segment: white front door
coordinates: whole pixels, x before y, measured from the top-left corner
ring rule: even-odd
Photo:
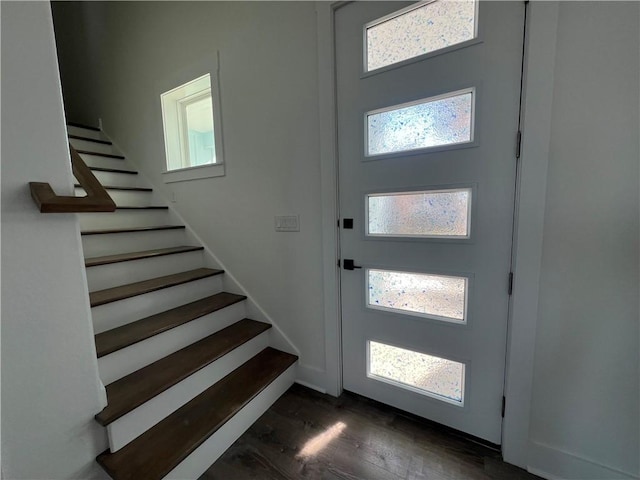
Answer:
[[[423,2],[353,2],[336,9],[335,26],[340,215],[342,331],[344,388],[468,433],[499,445],[500,439],[516,165],[516,141],[518,128],[525,4],[521,2],[457,2],[438,0]]]

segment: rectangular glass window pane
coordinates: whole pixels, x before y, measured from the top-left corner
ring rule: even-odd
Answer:
[[[367,235],[374,236],[443,237],[449,238],[453,237],[468,238],[469,232],[471,196],[471,189],[454,189],[450,190],[406,192],[367,195]]]
[[[429,274],[392,271],[387,270],[367,269],[368,307],[373,308],[461,323],[466,322],[466,306],[468,282],[467,278]]]
[[[206,74],[161,94],[161,100],[166,157],[167,161],[167,173],[192,167],[216,164],[220,167],[223,161],[220,112],[215,110],[216,101],[219,101],[219,91],[216,81],[212,79],[210,74]],[[176,179],[211,174],[211,169],[202,169],[199,174],[195,172],[188,173],[184,172],[177,175],[165,177],[165,181],[176,181]],[[222,169],[215,169],[218,173],[213,176],[224,174]]]
[[[214,129],[212,101],[210,95],[190,103],[186,104],[185,109],[189,147],[189,154],[190,166],[194,166],[215,163]]]
[[[367,156],[423,149],[432,147],[467,143],[473,141],[473,113],[474,93],[472,89],[461,92],[456,92],[438,97],[434,97],[367,113],[366,117],[367,129]]]
[[[465,1],[437,0],[429,3],[422,3],[407,10],[402,10],[391,16],[375,22],[366,26],[366,71],[370,71],[432,52],[470,40],[476,37],[476,9],[474,0]]]
[[[380,343],[373,341],[369,341],[368,376],[383,379],[402,386],[408,386],[428,394],[462,404],[464,397],[464,383],[465,365],[461,363]]]

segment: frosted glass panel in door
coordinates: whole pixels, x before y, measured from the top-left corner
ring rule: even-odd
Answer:
[[[466,143],[473,141],[473,115],[474,89],[468,89],[373,111],[366,113],[366,156],[370,156],[424,149],[433,147]]]
[[[437,0],[430,2],[421,2],[416,6],[412,6],[373,22],[366,26],[366,71],[371,71],[464,42],[476,37],[476,6],[473,0],[467,1]]]
[[[409,388],[445,400],[449,400],[458,404],[462,405],[464,398],[464,383],[465,365],[461,363],[373,341],[368,341],[368,376]]]
[[[471,188],[458,189],[371,194],[367,195],[367,235],[383,237],[468,238],[470,229]]]
[[[448,276],[429,274],[373,269],[367,269],[367,304],[369,308],[393,311],[400,313],[427,317],[460,323],[465,322],[467,297],[468,279],[464,277]]]

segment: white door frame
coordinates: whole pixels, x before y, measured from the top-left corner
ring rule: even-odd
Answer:
[[[522,147],[516,190],[514,256],[514,289],[510,301],[505,388],[507,403],[503,425],[502,453],[505,461],[524,468],[528,467],[529,424],[538,305],[538,297],[541,262],[551,117],[559,2],[549,2],[529,2],[527,6],[522,128]],[[322,226],[325,339],[325,391],[333,396],[342,393],[341,351],[340,284],[336,261],[339,257],[338,229],[336,221],[338,214],[336,92],[334,58],[334,11],[346,2],[320,2],[316,3],[318,36],[318,70],[322,212]]]

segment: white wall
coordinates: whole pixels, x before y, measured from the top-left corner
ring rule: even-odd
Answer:
[[[2,384],[2,474],[5,479],[43,479],[102,478],[94,457],[106,448],[106,434],[92,417],[102,409],[105,398],[99,382],[78,225],[75,214],[40,214],[29,195],[28,181],[47,181],[59,194],[72,194],[72,182],[50,8],[47,2],[1,2],[2,32]]]
[[[98,116],[103,117],[104,127],[127,156],[167,197],[176,196],[175,208],[244,287],[283,330],[301,352],[300,378],[323,387],[325,366],[324,343],[320,185],[315,7],[312,2],[120,2],[75,4],[63,2],[54,5],[62,62],[63,81],[68,78],[75,91],[68,99],[69,118],[96,124]],[[159,94],[212,70],[217,49],[220,53],[220,76],[226,176],[164,185],[160,172],[166,169]],[[90,57],[99,73],[86,73],[99,79],[81,86],[73,78],[89,69],[79,45],[100,44]],[[300,214],[300,233],[275,233],[274,215]],[[85,30],[86,38],[82,39],[82,31],[66,31],[66,16],[81,18],[103,26]],[[87,101],[78,104],[73,100],[86,94]],[[101,92],[93,104],[95,91]]]
[[[639,95],[639,4],[615,2],[561,2],[559,11],[546,203],[530,430],[531,447],[529,465],[536,471],[549,473],[552,477],[585,479],[626,478],[639,475],[640,430],[638,296],[639,276]]]

